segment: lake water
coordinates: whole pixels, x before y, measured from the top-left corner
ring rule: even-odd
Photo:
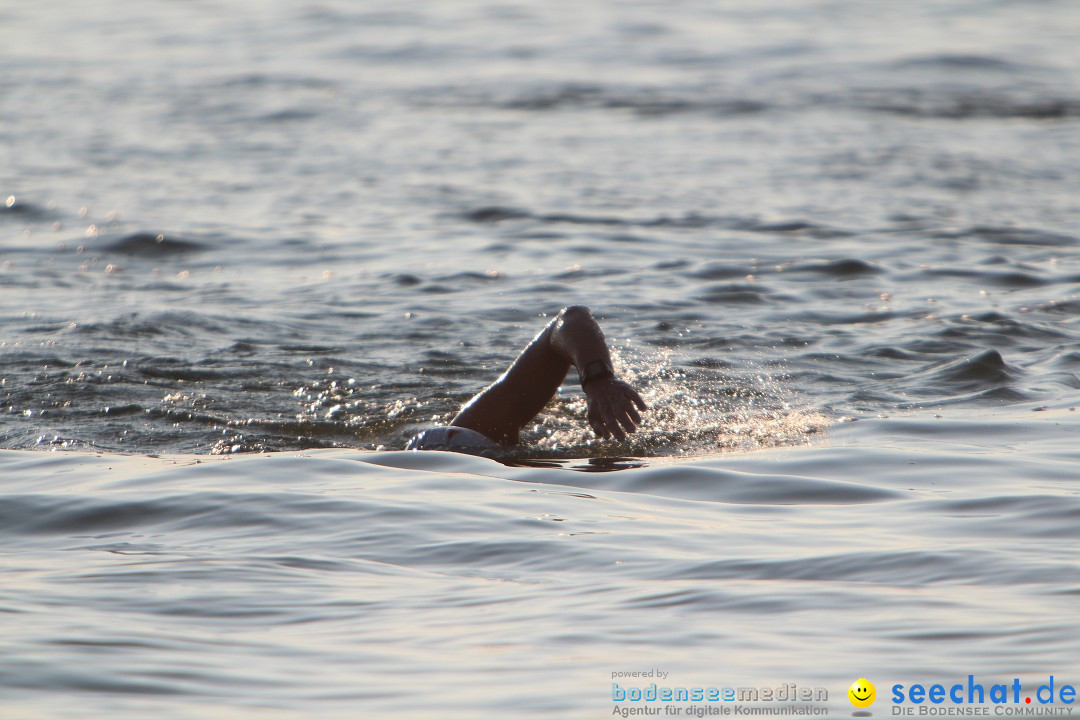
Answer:
[[[0,12],[0,718],[472,718],[612,716],[612,683],[648,684],[612,673],[662,669],[672,686],[827,687],[826,713],[849,718],[848,684],[863,676],[878,684],[874,716],[889,716],[891,685],[962,681],[1080,684],[1080,562],[1080,4],[1050,1],[876,2],[343,2],[9,3]],[[574,372],[515,453],[496,459],[400,451],[413,432],[447,421],[564,305],[592,306],[615,350],[617,366],[653,406],[640,433],[623,445],[590,439]]]

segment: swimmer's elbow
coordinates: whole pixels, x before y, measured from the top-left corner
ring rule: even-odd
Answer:
[[[556,321],[549,326],[549,339],[557,352],[573,364],[577,363],[578,348],[597,343],[603,344],[603,337],[599,327],[589,308],[582,305],[571,305],[562,309],[557,317]]]
[[[560,319],[564,320],[587,319],[593,319],[592,313],[588,307],[581,305],[571,305],[562,309],[560,313]]]

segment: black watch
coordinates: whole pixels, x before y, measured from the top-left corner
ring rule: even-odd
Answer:
[[[584,388],[586,384],[595,380],[604,379],[613,379],[615,376],[614,370],[609,362],[602,360],[596,360],[587,363],[583,369],[579,371],[579,377],[581,385]]]

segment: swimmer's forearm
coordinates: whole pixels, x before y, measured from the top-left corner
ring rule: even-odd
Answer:
[[[588,308],[581,306],[570,306],[563,309],[552,326],[549,338],[549,342],[553,350],[569,364],[576,367],[580,375],[584,375],[588,367],[593,373],[598,369],[592,364],[599,362],[608,372],[613,369],[610,353],[601,330]]]
[[[625,440],[628,433],[634,433],[642,420],[640,412],[647,409],[647,405],[638,393],[628,384],[615,378],[609,350],[599,326],[586,307],[572,306],[563,310],[552,326],[549,341],[553,349],[564,361],[577,367],[588,405],[588,420],[596,435],[605,439]]]

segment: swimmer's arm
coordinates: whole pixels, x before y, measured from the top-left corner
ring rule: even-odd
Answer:
[[[633,433],[641,422],[639,410],[644,411],[648,407],[638,393],[628,384],[615,378],[610,354],[601,330],[588,309],[580,306],[571,306],[560,313],[561,325],[557,323],[550,341],[555,350],[577,368],[580,377],[584,379],[583,389],[586,395],[588,407],[588,420],[594,432],[605,439],[613,437],[620,441],[625,439],[627,433]],[[601,376],[595,377],[599,369]]]
[[[473,429],[502,444],[512,445],[518,442],[520,430],[533,419],[554,395],[563,381],[571,365],[576,366],[581,374],[587,368],[600,371],[600,376],[587,381],[584,388],[588,400],[590,424],[598,436],[625,439],[627,432],[634,432],[641,419],[637,409],[646,410],[645,402],[629,385],[606,374],[612,367],[610,354],[599,326],[586,307],[572,306],[565,309],[529,344],[501,377],[467,403],[452,421],[450,425]]]

